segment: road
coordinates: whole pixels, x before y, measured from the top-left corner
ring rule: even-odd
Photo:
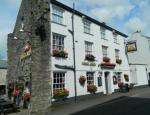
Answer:
[[[150,90],[147,91],[143,92],[142,92],[135,95],[131,97],[122,96],[122,97],[112,100],[102,104],[99,104],[95,106],[89,108],[73,114],[71,115],[150,115]]]

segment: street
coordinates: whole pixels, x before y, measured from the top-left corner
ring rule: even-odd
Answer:
[[[147,92],[142,92],[130,97],[124,96],[120,97],[104,103],[103,104],[99,104],[97,105],[84,110],[73,114],[71,115],[93,115],[91,114],[96,115],[146,115],[150,114],[150,91],[145,91]]]

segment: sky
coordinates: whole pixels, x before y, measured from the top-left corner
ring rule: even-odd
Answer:
[[[138,30],[139,30],[143,33],[142,34],[146,36],[150,36],[150,28],[149,30],[150,24],[150,17],[149,13],[150,9],[150,0],[57,0],[63,3],[72,7],[73,1],[75,4],[76,10],[80,11],[92,17],[101,22],[105,22],[108,25],[126,34],[130,37],[132,33]],[[16,20],[21,1],[22,0],[0,0],[0,59],[7,59],[7,37],[8,33],[14,32],[13,31]]]

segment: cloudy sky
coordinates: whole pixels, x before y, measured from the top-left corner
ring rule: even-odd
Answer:
[[[150,36],[150,28],[149,30],[150,24],[150,17],[149,13],[150,9],[150,0],[59,0],[59,1],[68,5],[72,6],[73,1],[76,5],[76,9],[88,15],[93,17],[98,20],[102,22],[106,22],[106,24],[130,36],[130,34],[136,31],[137,30],[141,30],[143,35]],[[19,8],[21,0],[0,0],[0,59],[7,59],[7,34],[13,31],[13,29]]]

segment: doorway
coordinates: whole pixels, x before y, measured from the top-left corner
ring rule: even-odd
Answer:
[[[104,72],[105,82],[106,94],[111,94],[112,92],[111,85],[111,81],[110,72]]]

